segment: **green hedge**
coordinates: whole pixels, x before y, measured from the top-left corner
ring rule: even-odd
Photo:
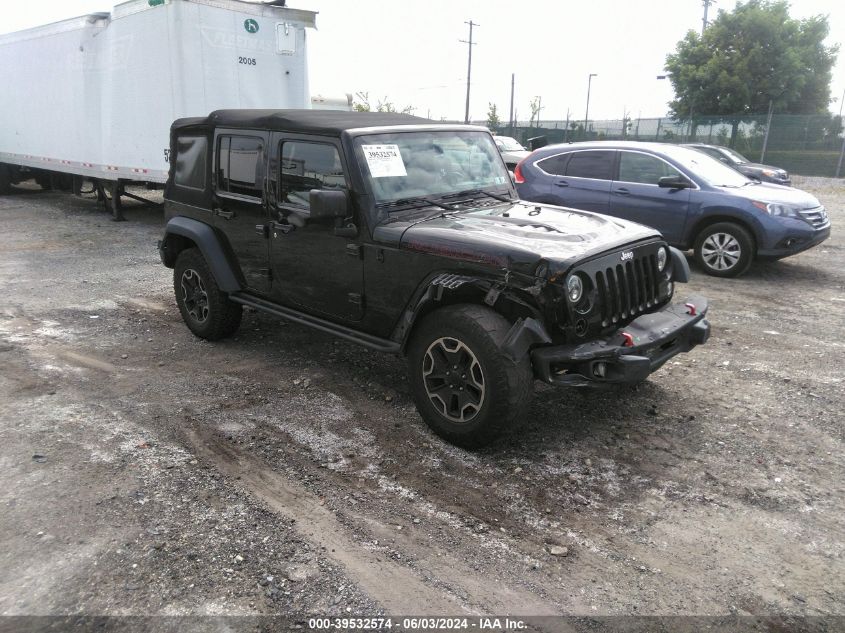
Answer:
[[[772,150],[766,152],[764,163],[788,170],[792,174],[808,176],[819,176],[834,177],[839,156],[839,152],[814,151],[792,151]],[[758,156],[748,156],[753,160],[757,160]],[[845,164],[842,169],[845,171]]]

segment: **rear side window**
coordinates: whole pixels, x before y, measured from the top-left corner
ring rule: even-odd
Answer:
[[[287,141],[282,144],[281,159],[281,176],[280,199],[282,203],[308,207],[311,189],[346,189],[346,182],[339,154],[335,146],[329,144],[298,141]]]
[[[564,176],[565,174],[566,163],[571,155],[569,152],[544,159],[537,162],[537,166],[545,172],[552,175]]]
[[[262,198],[262,187],[261,170],[263,163],[263,142],[260,138],[231,135],[233,136],[219,136],[216,168],[217,172],[217,185],[218,191],[257,198]]]
[[[205,136],[181,136],[176,138],[176,155],[174,167],[174,183],[179,186],[195,189],[204,189],[206,182],[206,162],[208,142]]]
[[[599,151],[585,151],[573,153],[566,167],[566,176],[606,180],[611,180],[613,168],[614,151],[597,150]]]

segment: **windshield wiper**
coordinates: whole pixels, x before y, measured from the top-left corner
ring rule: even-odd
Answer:
[[[436,206],[449,211],[454,211],[455,209],[454,205],[444,203],[428,197],[420,196],[422,197],[411,197],[399,199],[392,201],[377,203],[376,208],[383,208],[396,207],[408,205],[414,205],[424,204],[432,206]]]
[[[483,189],[477,188],[475,189],[470,189],[442,196],[443,199],[449,199],[467,196],[482,194],[503,202],[512,202],[512,198],[492,193]]]

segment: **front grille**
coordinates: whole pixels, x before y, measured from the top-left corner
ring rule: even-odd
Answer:
[[[830,225],[830,220],[823,206],[801,210],[800,213],[803,219],[817,229],[825,228]]]
[[[623,263],[619,263],[595,272],[595,283],[603,328],[643,312],[657,304],[659,293],[659,275],[656,254],[646,254]]]

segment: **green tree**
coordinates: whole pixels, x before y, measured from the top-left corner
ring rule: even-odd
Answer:
[[[534,127],[535,122],[539,127],[539,117],[541,108],[540,105],[540,97],[535,97],[530,101],[529,106],[531,113],[529,121],[529,127]]]
[[[369,101],[369,97],[368,92],[357,92],[355,96],[355,100],[353,102],[353,110],[361,112],[367,112],[371,111],[371,107]]]
[[[380,112],[412,114],[416,108],[410,105],[400,109],[391,101],[385,95],[384,99],[379,100],[374,111]],[[353,110],[363,112],[369,112],[373,110],[369,100],[369,92],[357,92],[353,104]]]
[[[789,18],[787,0],[750,0],[744,4],[738,3],[732,12],[720,10],[716,19],[704,32],[703,36],[692,30],[678,44],[675,52],[667,55],[666,66],[676,97],[669,105],[673,116],[679,119],[694,118],[695,113],[730,116],[732,123],[731,145],[735,141],[739,123],[750,115],[767,113],[770,100],[776,113],[809,114],[824,112],[830,101],[831,70],[836,60],[839,45],[825,46],[823,42],[829,31],[828,18],[822,15],[800,20]]]
[[[490,129],[494,131],[499,129],[501,122],[499,116],[497,112],[497,105],[493,103],[488,103],[488,107],[487,120],[486,126]]]

